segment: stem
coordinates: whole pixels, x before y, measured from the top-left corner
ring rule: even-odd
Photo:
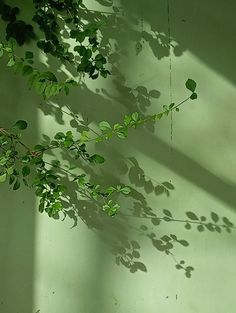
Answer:
[[[66,111],[59,107],[59,105],[55,105],[54,103],[50,103],[50,104],[46,102],[46,103],[48,106],[52,106],[59,109],[61,112],[69,116],[72,116],[80,125],[84,126],[73,111],[70,108],[67,104],[65,104],[66,108],[70,111],[70,113],[66,112]],[[98,136],[100,136],[98,132],[97,132],[92,128],[90,126],[86,125],[87,128],[92,132]]]
[[[160,119],[161,118],[160,115],[162,115],[168,112],[168,113],[173,111],[175,110],[190,99],[190,96],[185,99],[170,109],[169,110],[165,110],[157,114],[152,115],[148,116],[145,118],[139,121],[138,125],[144,124],[147,122],[154,120]],[[102,138],[108,140],[110,136],[111,134],[111,136],[115,134],[121,130],[111,130],[111,132],[104,134],[102,134],[97,137],[91,139],[86,142],[89,142],[94,141],[98,139],[98,138]],[[129,126],[124,126],[124,130],[129,130],[127,129],[133,128],[133,125],[127,125]],[[108,139],[107,137],[108,135]]]

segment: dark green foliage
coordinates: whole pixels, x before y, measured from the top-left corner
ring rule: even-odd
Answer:
[[[32,18],[32,26],[20,20],[17,20],[17,15],[21,10],[15,7],[13,8],[1,1],[0,8],[0,14],[3,20],[7,22],[6,31],[6,40],[12,43],[2,43],[1,46],[9,56],[8,67],[14,67],[14,72],[22,72],[23,76],[28,76],[29,84],[29,89],[33,88],[47,99],[63,91],[68,95],[70,87],[77,85],[77,82],[73,80],[63,82],[59,82],[51,77],[45,77],[45,73],[41,73],[38,69],[24,64],[28,63],[32,65],[34,61],[33,53],[28,50],[25,54],[25,58],[21,57],[20,58],[15,55],[15,45],[13,39],[20,46],[32,39],[37,40],[37,45],[45,54],[49,54],[63,62],[67,62],[75,68],[81,75],[88,74],[90,78],[96,79],[100,76],[105,77],[111,73],[105,67],[107,60],[99,51],[100,44],[98,39],[97,32],[104,25],[104,20],[96,20],[86,23],[82,22],[79,16],[84,16],[88,10],[82,3],[82,1],[69,0],[65,1],[42,1],[32,0],[35,8]],[[73,54],[70,50],[70,45],[65,40],[64,35],[66,32],[66,25],[71,29],[69,37],[79,44],[74,48]],[[35,35],[34,29],[37,25],[41,33]],[[4,51],[0,50],[0,57]],[[46,72],[52,75],[55,76],[52,72]],[[82,45],[87,41],[89,44]]]
[[[10,22],[7,26],[6,31],[6,39],[9,40],[10,38],[14,38],[20,46],[32,39],[35,39],[35,36],[32,25],[27,24],[23,21],[19,20],[19,21]]]
[[[33,28],[33,26],[21,20],[18,20],[17,17],[20,11],[18,7],[11,7],[2,0],[0,2],[0,13],[2,20],[6,22],[7,23],[6,30],[6,40],[9,40],[10,38],[14,38],[20,46],[29,41],[36,38]]]

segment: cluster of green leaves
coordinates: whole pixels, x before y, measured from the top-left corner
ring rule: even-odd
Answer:
[[[81,192],[84,192],[85,187],[86,188],[86,192],[88,197],[96,201],[102,200],[103,202],[102,206],[102,210],[106,212],[109,216],[113,216],[117,214],[118,210],[120,209],[120,205],[114,201],[115,200],[110,199],[113,193],[126,195],[130,194],[131,190],[128,186],[123,186],[117,185],[116,187],[112,186],[109,187],[104,190],[102,190],[101,186],[92,184],[91,183],[86,181],[85,176],[85,174],[83,174],[76,176],[72,181],[76,181],[79,187]]]
[[[76,184],[79,195],[88,199],[96,201],[101,205],[103,210],[110,216],[114,216],[120,207],[111,196],[119,193],[125,195],[130,194],[130,188],[127,186],[110,186],[102,190],[101,186],[97,184],[93,184],[88,181],[85,174],[77,175],[62,167],[59,161],[51,163],[45,161],[45,152],[49,150],[57,148],[64,149],[76,159],[80,158],[92,165],[99,164],[104,162],[104,158],[97,154],[89,154],[84,143],[81,144],[79,140],[75,140],[72,133],[69,131],[65,133],[60,132],[56,134],[50,144],[44,145],[36,145],[32,150],[21,141],[21,135],[19,132],[27,128],[27,123],[19,119],[11,129],[0,129],[0,183],[8,181],[10,185],[13,185],[13,190],[19,189],[22,183],[29,187],[34,188],[36,195],[40,198],[39,207],[40,212],[47,212],[50,217],[55,216],[59,212],[64,210],[64,202],[66,202],[66,193],[67,187],[62,182],[63,177],[60,172],[61,171],[67,176],[68,180]]]
[[[20,188],[20,182],[19,178],[22,173],[23,182],[26,184],[25,176],[27,176],[28,169],[27,169],[22,165],[20,170],[15,168],[15,164],[18,159],[18,153],[16,149],[17,147],[17,142],[20,138],[20,136],[14,133],[10,134],[6,129],[0,128],[0,145],[1,149],[0,164],[1,171],[0,172],[0,182],[2,183],[6,181],[9,176],[9,181],[10,185],[13,185],[13,190],[16,190]],[[13,130],[19,128],[23,129],[27,127],[27,123],[24,121],[19,121],[13,126]]]
[[[79,84],[75,80],[71,79],[61,82],[59,82],[56,76],[52,72],[48,71],[41,72],[33,66],[34,62],[34,54],[30,51],[26,51],[24,57],[18,57],[15,53],[14,49],[15,45],[15,40],[10,40],[6,43],[0,43],[0,57],[4,55],[5,53],[8,58],[7,66],[12,68],[15,73],[20,73],[24,76],[28,78],[28,85],[29,89],[33,89],[40,95],[47,99],[58,94],[63,91],[68,94],[71,86],[76,86]]]
[[[113,193],[120,193],[124,195],[126,195],[130,194],[131,190],[128,186],[122,186],[118,185],[115,187],[111,186],[106,189],[106,196],[110,197]],[[110,216],[111,216],[115,215],[120,207],[120,205],[116,203],[112,200],[110,198],[103,206],[103,210]]]
[[[66,191],[66,187],[63,185],[58,183],[58,177],[53,170],[46,168],[42,159],[41,162],[37,164],[37,173],[34,179],[33,185],[31,186],[35,187],[35,194],[40,197],[39,212],[47,212],[50,217],[54,216],[64,208],[62,203],[63,197]]]
[[[19,8],[13,8],[3,2],[0,6],[0,12],[2,19],[8,22],[6,29],[6,42],[2,42],[0,46],[0,55],[6,52],[8,59],[7,65],[13,68],[14,72],[28,77],[28,84],[30,89],[33,88],[40,95],[47,99],[56,95],[63,91],[67,94],[72,86],[78,86],[78,82],[72,79],[60,82],[52,71],[43,72],[33,66],[34,60],[33,52],[27,51],[24,56],[16,56],[14,50],[14,42],[21,46],[30,39],[37,39],[37,46],[46,54],[50,54],[63,62],[67,62],[75,68],[80,76],[87,73],[93,80],[100,76],[106,77],[111,73],[105,67],[107,61],[100,51],[100,45],[98,35],[99,29],[105,24],[104,20],[95,20],[92,22],[87,22],[81,18],[86,15],[87,9],[82,3],[82,0],[67,0],[63,1],[57,0],[53,0],[41,1],[33,0],[35,10],[32,20],[38,26],[41,31],[36,37],[32,26],[22,21],[18,21],[16,16],[20,12]],[[73,43],[69,42],[64,38],[66,32]],[[66,28],[70,29],[69,34]]]
[[[87,12],[87,8],[83,5],[82,0],[67,0],[63,1],[59,0],[43,1],[34,0],[36,10],[33,19],[33,21],[37,23],[45,38],[41,39],[37,42],[38,47],[46,53],[48,53],[63,61],[67,61],[76,66],[78,72],[88,73],[90,78],[94,79],[98,78],[99,74],[105,78],[110,73],[104,66],[107,62],[105,57],[100,53],[98,53],[99,45],[98,32],[99,30],[105,22],[104,20],[95,20],[92,22],[85,23],[82,18],[83,12]],[[77,44],[74,48],[74,52],[71,51],[69,43],[64,40],[62,30],[65,30],[65,26],[68,26],[70,30],[69,35]]]
[[[82,2],[82,0],[68,0],[64,1],[58,0],[53,0],[41,1],[33,0],[35,11],[32,18],[33,23],[36,23],[41,32],[36,36],[41,39],[37,39],[37,46],[45,53],[53,56],[63,62],[67,62],[76,68],[79,73],[88,73],[90,78],[95,79],[101,76],[106,77],[110,72],[104,67],[107,62],[106,58],[99,51],[99,45],[98,33],[100,29],[105,23],[104,19],[91,22],[83,20],[82,16],[86,16],[87,10],[86,6]],[[11,26],[9,32],[9,23],[6,28],[6,40],[13,39],[20,45],[24,44],[29,38],[36,39],[32,26],[21,21],[19,22],[24,24],[21,28],[15,16],[21,11],[18,7],[11,8],[10,6],[0,2],[0,12],[2,19],[9,22]],[[73,51],[71,45],[65,37],[66,33],[76,44]],[[22,27],[26,29],[21,32]],[[68,34],[67,26],[70,30]],[[28,33],[30,27],[30,36]],[[52,92],[51,96],[55,95]]]

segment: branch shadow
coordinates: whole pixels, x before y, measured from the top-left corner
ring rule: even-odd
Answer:
[[[206,231],[215,232],[220,234],[225,231],[230,233],[235,227],[233,223],[226,217],[220,218],[217,213],[211,212],[210,220],[205,216],[198,216],[197,213],[190,211],[185,212],[186,218],[180,219],[175,218],[170,210],[153,209],[148,204],[146,196],[151,193],[157,197],[163,195],[170,196],[175,189],[174,185],[168,181],[159,182],[145,174],[135,157],[125,158],[121,154],[117,153],[112,159],[112,163],[106,168],[102,168],[98,170],[85,164],[81,161],[75,161],[73,158],[69,159],[67,154],[63,152],[61,154],[62,159],[90,175],[90,181],[106,186],[122,184],[120,180],[123,174],[129,181],[129,185],[132,191],[130,195],[123,203],[122,209],[116,218],[108,217],[101,209],[101,204],[83,198],[77,191],[77,186],[75,182],[71,182],[65,174],[61,170],[61,183],[68,186],[68,197],[64,204],[64,218],[69,218],[73,220],[73,227],[77,226],[79,218],[86,224],[88,228],[96,230],[101,239],[106,243],[111,251],[114,255],[116,264],[125,267],[132,273],[139,271],[147,272],[148,269],[142,257],[143,238],[149,241],[154,249],[159,253],[163,253],[172,258],[176,269],[184,271],[186,277],[190,278],[195,268],[182,259],[175,256],[175,247],[179,245],[183,248],[189,247],[189,242],[184,238],[180,238],[177,234],[171,233],[165,233],[170,229],[165,230],[165,223],[178,223],[188,230],[193,229],[196,225],[196,230],[200,233]],[[113,166],[117,167],[118,175],[110,170]],[[111,157],[112,151],[109,146],[108,152]],[[137,222],[132,223],[134,217]],[[102,151],[107,151],[103,147]],[[158,206],[158,197],[156,201]]]

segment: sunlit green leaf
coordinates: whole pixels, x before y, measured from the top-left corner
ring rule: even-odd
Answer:
[[[0,177],[0,183],[2,183],[6,181],[7,174],[5,173],[3,174],[1,174]]]
[[[99,127],[102,131],[111,130],[112,129],[110,125],[107,121],[103,121],[99,123]]]

